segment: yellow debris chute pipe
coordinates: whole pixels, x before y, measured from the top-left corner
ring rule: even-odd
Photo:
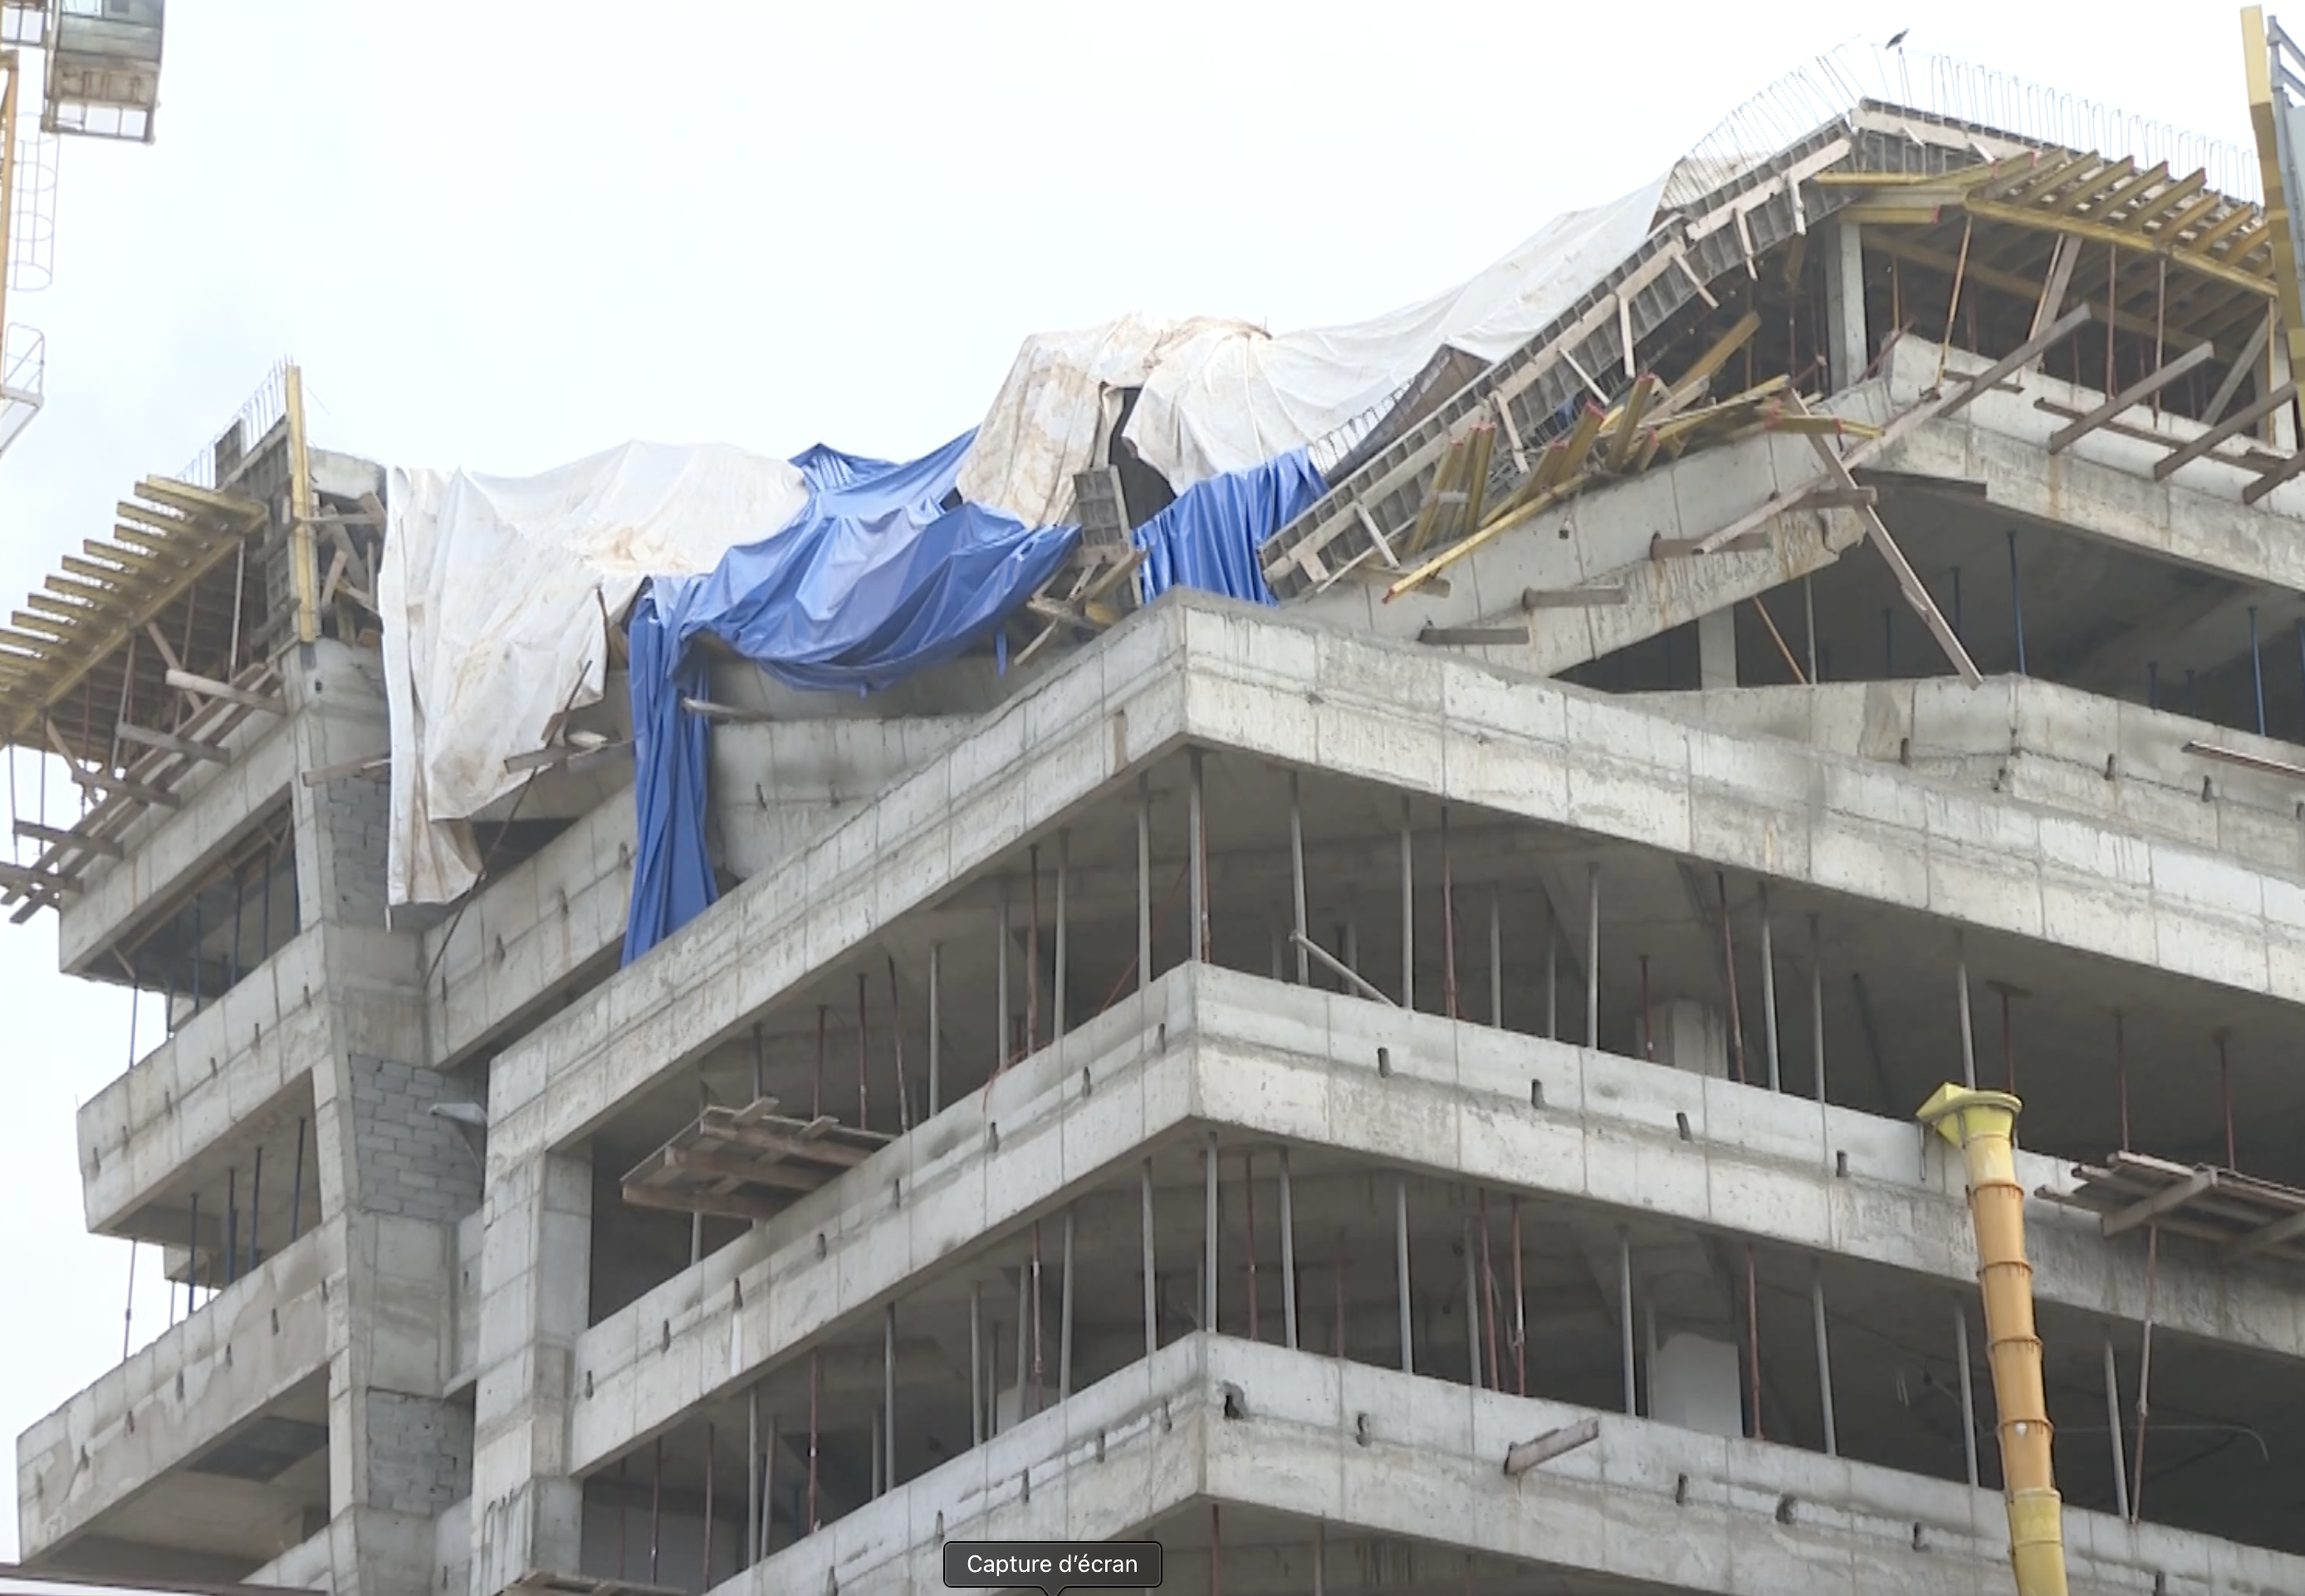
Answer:
[[[2018,1596],[2069,1596],[2062,1536],[2062,1503],[2054,1483],[2040,1341],[2036,1332],[2031,1272],[2024,1250],[2023,1193],[2015,1172],[2013,1130],[2021,1102],[2008,1093],[1970,1090],[1949,1083],[1940,1088],[1921,1108],[1918,1117],[1962,1150],[1979,1259],[1978,1278],[1982,1295],[2010,1525],[2011,1552]]]

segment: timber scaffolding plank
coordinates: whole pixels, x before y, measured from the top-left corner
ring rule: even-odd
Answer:
[[[1389,417],[1330,473],[1333,490],[1263,546],[1259,556],[1273,594],[1283,600],[1315,590],[1355,562],[1375,556],[1371,528],[1406,531],[1417,523],[1443,458],[1477,427],[1502,427],[1509,445],[1493,452],[1501,478],[1485,496],[1500,514],[1544,466],[1548,446],[1567,437],[1592,390],[1587,376],[1640,369],[1646,347],[1653,356],[1720,302],[1708,285],[1746,276],[1760,257],[1790,241],[1849,203],[1852,191],[1814,186],[1817,175],[1846,167],[1904,173],[1918,159],[1934,173],[1978,165],[1973,149],[1920,146],[1860,119],[1831,123],[1659,223],[1643,247],[1544,330],[1421,417]],[[1636,448],[1627,464],[1646,466],[1654,452]]]
[[[2211,1166],[2185,1166],[2131,1152],[2114,1154],[2103,1166],[2077,1166],[2078,1187],[2069,1194],[2044,1187],[2036,1194],[2045,1200],[2100,1214],[2108,1237],[2149,1227],[2215,1244],[2221,1261],[2233,1262],[2258,1255],[2305,1264],[2305,1191]]]
[[[171,804],[173,785],[209,760],[174,747],[149,748],[117,777],[107,771],[89,772],[71,760],[75,783],[102,795],[69,829],[20,820],[15,834],[47,845],[30,866],[0,874],[0,906],[16,905],[11,922],[20,924],[75,887],[80,871],[93,861],[124,858],[120,835],[157,800]],[[254,713],[284,714],[285,706],[259,691],[273,679],[269,664],[248,666],[233,683],[221,683],[171,671],[169,684],[195,705],[179,726],[181,741],[206,745],[220,743]],[[212,695],[217,687],[232,696]]]
[[[763,1098],[744,1108],[710,1108],[622,1178],[623,1199],[632,1206],[747,1220],[766,1219],[869,1159],[894,1138],[883,1133],[843,1125],[828,1115],[803,1120],[778,1115],[778,1099]]]

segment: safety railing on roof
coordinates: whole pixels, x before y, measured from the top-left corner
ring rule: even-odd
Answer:
[[[1676,166],[1661,202],[1668,210],[1690,204],[1829,121],[1847,115],[1868,100],[1889,103],[1935,118],[2059,148],[2134,158],[2143,166],[2166,160],[2173,173],[2207,172],[2208,186],[2236,200],[2259,200],[2261,183],[2251,150],[1970,63],[1932,53],[1851,41],[1792,72],[1731,113]]]
[[[220,454],[224,471],[228,472],[235,462],[257,447],[286,416],[286,375],[293,361],[286,356],[276,362],[255,393],[244,403],[232,421],[175,476],[176,480],[211,489],[218,485]]]

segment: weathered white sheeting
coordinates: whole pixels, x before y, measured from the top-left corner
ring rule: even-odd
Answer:
[[[395,469],[390,477],[387,530],[378,587],[393,749],[387,879],[391,904],[449,902],[472,887],[481,863],[466,821],[525,779],[505,772],[506,759],[541,746],[555,717],[599,700],[606,677],[606,625],[629,605],[645,576],[708,572],[728,548],[769,535],[792,522],[809,500],[806,481],[791,463],[720,446],[684,447],[634,443],[525,480]]]
[[[1666,179],[1663,174],[1610,204],[1562,215],[1474,278],[1435,296],[1358,324],[1274,335],[1245,322],[1204,318],[1165,323],[1133,315],[1094,327],[1027,338],[958,479],[963,495],[1038,525],[1070,519],[1073,474],[1094,462],[1111,420],[1107,395],[1131,386],[1143,390],[1123,436],[1179,492],[1196,482],[1250,468],[1322,438],[1390,402],[1445,346],[1493,362],[1521,347],[1637,250],[1648,234]]]

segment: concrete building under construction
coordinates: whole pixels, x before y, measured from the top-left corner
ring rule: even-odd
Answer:
[[[55,909],[65,971],[166,1006],[168,1036],[79,1113],[88,1227],[166,1252],[171,1328],[21,1438],[16,1479],[27,1567],[336,1592],[930,1592],[952,1541],[1160,1541],[1168,1591],[1260,1593],[2305,1592],[2305,1083],[2283,1070],[2305,1006],[2305,496],[2284,39],[2248,23],[2261,150],[2236,151],[1956,64],[1862,50],[1822,60],[1753,102],[1644,191],[1537,235],[1547,301],[1472,295],[1352,417],[1243,467],[1173,339],[1124,381],[1050,340],[1030,346],[994,415],[940,464],[800,456],[790,528],[688,573],[502,580],[472,550],[596,548],[545,506],[646,491],[661,520],[720,516],[750,466],[633,454],[547,488],[385,469],[309,438],[291,367],[188,469],[146,480],[0,635],[0,731],[21,754],[5,896],[18,921]],[[838,551],[908,539],[897,599],[859,580],[837,625],[807,598]],[[466,713],[457,675],[488,680],[500,713]],[[982,487],[1041,472],[1056,500]]]

